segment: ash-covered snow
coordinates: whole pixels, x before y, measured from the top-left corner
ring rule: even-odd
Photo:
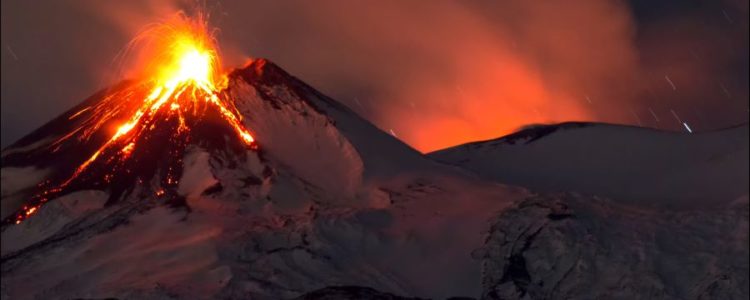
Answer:
[[[566,194],[535,197],[525,200],[517,206],[502,213],[493,224],[485,247],[477,252],[484,262],[483,297],[493,299],[542,299],[561,298],[586,299],[747,299],[749,286],[748,215],[748,196],[707,210],[659,210],[620,204],[601,199]]]
[[[691,205],[681,206],[679,195],[664,198],[670,205],[653,207],[637,197],[614,200],[580,194],[537,194],[478,171],[470,165],[457,166],[439,163],[415,151],[267,61],[260,60],[234,73],[227,92],[234,98],[248,128],[258,137],[260,150],[241,153],[191,146],[185,150],[177,193],[185,198],[186,206],[166,207],[149,189],[139,188],[120,201],[105,205],[107,191],[81,191],[52,200],[22,224],[2,229],[2,299],[70,299],[74,298],[161,299],[367,299],[445,298],[457,296],[496,298],[686,298],[704,296],[719,298],[747,298],[748,243],[747,196],[726,200],[721,193],[711,205],[692,205],[701,198],[685,198]],[[736,172],[731,154],[744,149],[717,138],[714,149],[681,149],[700,152],[686,157],[714,154],[705,167],[684,169]],[[587,133],[575,136],[577,143],[598,144]],[[637,140],[639,132],[624,131],[624,139]],[[692,146],[697,135],[676,139]],[[650,131],[643,140],[652,143]],[[3,205],[10,199],[3,192]],[[462,159],[473,159],[464,151]],[[615,159],[608,166],[616,170]]]

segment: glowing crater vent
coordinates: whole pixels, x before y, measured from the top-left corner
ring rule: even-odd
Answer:
[[[180,14],[166,22],[150,26],[135,38],[126,49],[128,53],[133,49],[139,50],[138,61],[137,83],[108,95],[100,102],[84,108],[72,115],[70,119],[78,118],[85,113],[95,114],[72,132],[52,143],[51,148],[70,140],[85,141],[101,129],[119,123],[108,138],[75,169],[71,176],[52,187],[48,187],[14,215],[13,223],[19,223],[33,214],[48,200],[63,193],[84,174],[91,177],[87,172],[94,163],[110,164],[117,161],[117,167],[111,173],[101,176],[100,180],[107,183],[118,175],[113,172],[131,172],[126,164],[130,157],[136,153],[142,141],[149,141],[149,134],[161,130],[170,123],[163,120],[177,120],[177,126],[166,128],[173,131],[170,139],[187,138],[193,124],[202,118],[207,109],[213,109],[221,119],[235,131],[237,137],[243,144],[252,149],[256,148],[254,137],[243,125],[241,115],[228,95],[222,92],[227,83],[227,75],[220,70],[221,65],[216,43],[209,31],[206,22],[200,17],[192,20]],[[176,184],[179,174],[170,167],[164,182],[167,186]],[[158,197],[165,194],[164,189],[159,189]],[[149,180],[140,177],[139,181]]]

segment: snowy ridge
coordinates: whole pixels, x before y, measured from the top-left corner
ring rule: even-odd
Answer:
[[[586,123],[565,123],[558,125],[546,125],[530,128],[509,136],[489,141],[472,143],[430,153],[430,157],[438,161],[456,165],[474,172],[485,178],[505,183],[524,186],[540,192],[577,192],[644,204],[679,207],[696,206],[712,206],[718,203],[725,203],[747,194],[749,169],[748,124],[713,132],[691,134],[666,132],[626,126]]]
[[[256,99],[266,101],[264,115],[250,110],[243,111],[248,118],[247,122],[258,127],[258,134],[270,139],[280,138],[278,135],[265,134],[261,128],[274,127],[264,123],[268,117],[266,113],[274,113],[269,107],[276,109],[275,113],[286,114],[294,112],[300,115],[318,114],[329,120],[329,124],[336,128],[337,132],[342,135],[365,160],[366,172],[375,176],[385,176],[411,169],[434,168],[434,164],[423,158],[421,154],[399,140],[384,132],[360,117],[349,108],[326,96],[289,74],[279,67],[264,59],[258,59],[245,68],[234,73],[236,79],[245,79],[241,81],[252,85],[256,92],[258,97],[243,97],[239,95],[238,99]],[[242,89],[233,89],[232,92],[242,93]],[[304,123],[294,123],[298,126],[304,126]]]

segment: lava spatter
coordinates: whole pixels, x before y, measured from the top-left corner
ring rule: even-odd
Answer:
[[[79,126],[51,143],[48,151],[57,152],[63,144],[72,140],[79,142],[90,142],[96,136],[109,129],[111,133],[104,139],[100,138],[90,155],[76,167],[72,174],[54,184],[47,180],[41,188],[42,192],[36,195],[4,223],[18,224],[38,211],[40,206],[51,199],[73,191],[85,188],[100,188],[110,190],[110,201],[115,200],[137,183],[156,184],[154,196],[160,199],[176,189],[181,172],[182,157],[186,148],[195,138],[194,131],[219,133],[231,131],[238,143],[255,150],[257,146],[252,133],[243,125],[242,116],[224,90],[228,77],[221,71],[217,45],[203,18],[190,19],[180,14],[166,22],[151,26],[136,37],[129,46],[128,50],[143,44],[146,50],[141,53],[142,66],[139,79],[123,88],[111,92],[98,101],[83,108],[67,117],[71,120],[88,116]]]

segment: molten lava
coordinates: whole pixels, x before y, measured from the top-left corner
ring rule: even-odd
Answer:
[[[99,102],[86,107],[70,116],[70,121],[85,113],[92,115],[77,128],[51,144],[51,151],[57,151],[61,144],[75,137],[80,142],[87,141],[102,130],[115,124],[116,129],[75,170],[69,177],[53,187],[46,189],[15,214],[13,222],[17,224],[37,212],[39,207],[54,196],[58,196],[82,176],[97,177],[104,185],[123,176],[115,172],[132,173],[135,167],[128,165],[143,163],[144,159],[130,162],[131,158],[136,153],[143,155],[153,155],[153,149],[139,149],[142,143],[178,144],[183,151],[193,126],[200,123],[209,109],[232,129],[243,144],[251,149],[257,148],[253,136],[243,125],[242,116],[224,91],[227,83],[227,75],[220,70],[220,62],[216,44],[204,20],[199,17],[195,21],[179,15],[169,21],[150,27],[135,38],[130,47],[144,46],[147,51],[143,51],[140,79],[126,88],[107,95]],[[155,196],[163,196],[170,187],[175,188],[179,174],[175,166],[169,166],[161,181],[164,186],[156,188]],[[87,173],[94,164],[103,165],[98,169],[108,169],[110,173],[94,172]],[[162,141],[157,136],[168,130],[168,138]],[[179,149],[172,149],[171,155],[181,155]],[[152,178],[137,178],[138,183]],[[180,157],[175,162],[182,162]],[[152,169],[150,174],[157,174]]]

